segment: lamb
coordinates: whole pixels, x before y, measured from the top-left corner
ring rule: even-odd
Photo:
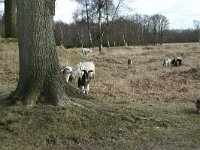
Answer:
[[[78,87],[81,89],[83,93],[88,94],[89,92],[89,84],[92,78],[91,77],[93,73],[93,70],[81,70],[84,72],[82,76],[78,78]]]
[[[72,73],[72,67],[68,66],[64,67],[64,69],[61,69],[61,71],[63,74],[63,75],[67,82],[68,82]]]
[[[128,59],[128,68],[131,68],[132,64],[132,60],[130,59]]]
[[[96,80],[95,79],[95,66],[93,62],[84,62],[79,64],[80,66],[81,72],[83,72],[83,73],[80,77],[79,75],[78,82],[78,86],[82,91],[83,93],[88,94],[89,92],[89,84],[92,79]]]
[[[87,48],[82,48],[82,54],[86,56],[88,56],[88,54],[92,52],[92,50]]]
[[[164,59],[163,63],[163,67],[170,67],[171,65],[172,59],[168,58]]]

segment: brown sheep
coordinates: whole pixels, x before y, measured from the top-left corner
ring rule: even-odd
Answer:
[[[195,103],[196,108],[198,113],[200,114],[200,97],[198,97]]]
[[[128,68],[131,68],[132,64],[132,60],[130,59],[128,59]]]

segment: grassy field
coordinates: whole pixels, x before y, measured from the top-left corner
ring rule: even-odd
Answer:
[[[157,46],[143,46],[104,48],[104,55],[99,55],[97,49],[94,49],[92,54],[87,57],[82,56],[79,49],[64,49],[61,47],[57,47],[60,65],[73,65],[82,61],[94,61],[96,68],[96,81],[91,83],[90,95],[95,99],[81,99],[73,98],[73,101],[80,105],[69,105],[65,107],[59,107],[39,105],[31,108],[13,107],[8,107],[3,105],[5,99],[9,94],[15,90],[18,79],[18,50],[17,41],[13,39],[1,39],[0,42],[0,143],[0,149],[5,150],[18,150],[22,149],[31,150],[63,149],[106,150],[114,149],[125,150],[131,150],[135,149],[140,150],[200,150],[200,116],[196,111],[194,103],[195,99],[200,93],[200,72],[194,70],[200,66],[200,45],[196,43],[166,44]],[[184,64],[180,67],[163,68],[162,65],[164,57],[182,56]],[[132,68],[128,68],[127,63],[128,58],[132,59],[133,63]]]

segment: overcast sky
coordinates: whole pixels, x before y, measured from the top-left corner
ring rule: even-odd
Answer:
[[[126,3],[128,7],[132,8],[132,9],[131,13],[130,11],[126,13],[126,11],[123,13],[131,15],[136,13],[141,14],[153,15],[158,13],[159,14],[164,15],[169,20],[170,24],[170,29],[185,29],[192,28],[194,27],[193,22],[193,20],[200,20],[200,0],[124,0]],[[69,23],[73,21],[72,16],[73,11],[78,7],[77,3],[73,0],[56,0],[56,13],[54,19],[55,21],[61,20],[66,23]],[[1,4],[0,9],[1,11],[3,8]],[[114,0],[117,1],[119,0]]]
[[[123,0],[126,1],[128,7],[132,8],[132,12],[128,12],[129,15],[134,14],[136,13],[141,14],[153,15],[158,13],[159,14],[166,16],[170,23],[170,29],[184,29],[193,28],[193,20],[200,20],[200,0]],[[69,23],[73,21],[72,19],[72,15],[73,11],[77,8],[77,4],[71,0],[57,0],[56,7],[56,11],[55,20],[61,20],[64,22]]]

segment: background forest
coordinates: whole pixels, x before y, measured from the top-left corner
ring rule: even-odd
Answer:
[[[194,25],[194,28],[186,29],[169,29],[170,24],[169,20],[164,15],[160,14],[148,15],[135,14],[131,14],[124,16],[122,14],[127,8],[123,4],[124,0],[120,0],[115,5],[113,0],[105,0],[107,1],[97,0],[93,1],[89,0],[76,0],[81,6],[75,10],[73,14],[73,23],[66,23],[59,21],[54,22],[55,26],[54,29],[55,33],[56,45],[64,45],[65,48],[82,47],[99,47],[99,37],[102,37],[102,43],[101,41],[103,47],[116,46],[148,45],[150,44],[153,45],[167,43],[198,42],[200,33],[200,21],[196,20],[193,21]],[[16,31],[13,24],[15,24],[16,22],[15,14],[16,16],[16,9],[15,0],[10,1],[5,1],[4,6],[6,10],[0,10],[0,33],[1,37],[16,37]]]

